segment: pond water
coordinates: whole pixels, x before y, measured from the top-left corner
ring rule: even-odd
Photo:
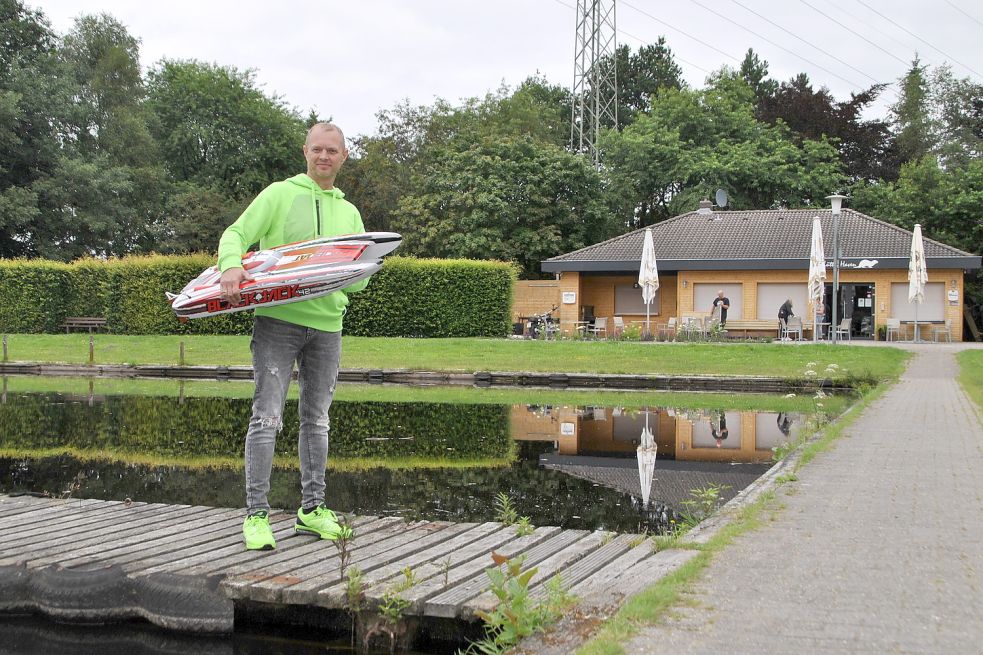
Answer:
[[[395,515],[414,520],[495,521],[495,497],[501,492],[508,494],[520,516],[528,516],[534,525],[555,525],[570,528],[660,532],[690,498],[692,489],[720,486],[722,501],[732,497],[770,467],[774,448],[794,437],[810,416],[794,413],[594,405],[352,401],[338,400],[332,406],[327,501],[334,509],[364,515]],[[170,382],[161,384],[161,395],[7,391],[0,399],[0,493],[24,492],[76,497],[242,507],[244,482],[241,460],[251,402],[246,398],[166,396]],[[297,403],[288,399],[272,482],[270,504],[291,509],[299,503],[299,472],[296,465]]]

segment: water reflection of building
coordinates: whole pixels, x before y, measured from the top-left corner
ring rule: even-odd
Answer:
[[[799,416],[771,412],[737,411],[683,411],[664,408],[632,410],[607,407],[545,406],[513,405],[511,413],[511,428],[513,439],[521,441],[549,441],[555,443],[556,454],[567,456],[615,456],[620,453],[634,457],[647,416],[649,428],[655,437],[659,460],[720,462],[765,463],[772,459],[774,448],[796,434],[801,421]]]

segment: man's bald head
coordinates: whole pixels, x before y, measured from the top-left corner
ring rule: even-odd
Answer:
[[[309,145],[311,141],[311,135],[317,131],[322,131],[337,132],[340,136],[343,144],[345,140],[343,131],[339,127],[332,123],[328,122],[318,122],[311,126],[307,134],[305,141],[305,145]]]

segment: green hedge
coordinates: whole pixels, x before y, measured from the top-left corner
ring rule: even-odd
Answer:
[[[66,316],[105,316],[110,333],[122,334],[250,334],[253,313],[243,312],[180,323],[165,300],[165,291],[177,291],[215,261],[210,254],[180,256],[146,256],[107,260],[85,259],[69,264],[40,260],[0,260],[0,287],[6,291],[0,298],[0,333],[59,332]],[[358,336],[448,337],[503,336],[509,333],[513,283],[518,273],[512,264],[463,260],[424,260],[392,256],[374,277],[366,290],[352,295],[345,322],[345,333]]]

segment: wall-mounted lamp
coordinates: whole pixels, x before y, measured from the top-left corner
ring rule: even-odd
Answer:
[[[950,285],[953,288],[957,288],[958,284],[957,280],[956,279],[952,279]]]
[[[636,283],[633,283],[633,288],[636,289],[640,289],[640,285],[638,282],[634,282]]]
[[[688,281],[684,279],[682,282],[682,286],[683,288],[687,288],[688,284]]]

